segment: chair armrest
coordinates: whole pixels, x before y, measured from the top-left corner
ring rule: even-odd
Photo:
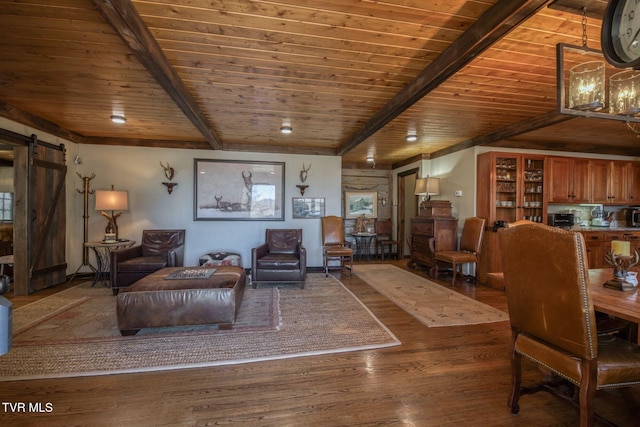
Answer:
[[[307,258],[307,252],[305,247],[300,244],[298,244],[297,249],[300,259],[300,267],[303,278],[306,274]]]
[[[118,263],[130,259],[140,257],[142,256],[142,245],[138,245],[127,248],[111,252],[111,261],[112,267]]]
[[[252,279],[255,280],[256,276],[257,264],[257,260],[267,255],[268,251],[268,246],[266,243],[251,249],[251,263]]]
[[[142,245],[127,248],[116,251],[110,252],[110,280],[112,288],[117,288],[117,283],[118,263],[130,259],[136,258],[142,256]]]
[[[167,262],[169,267],[182,267],[184,263],[184,252],[185,248],[184,245],[180,245],[174,248],[173,248],[168,251],[167,256],[168,257]]]

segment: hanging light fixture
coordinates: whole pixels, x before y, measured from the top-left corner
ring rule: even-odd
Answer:
[[[609,80],[609,112],[612,114],[618,114],[628,116],[637,116],[640,112],[640,73],[633,70],[626,70],[611,76]]]
[[[375,165],[375,160],[373,155],[368,155],[366,159],[367,162],[371,164],[371,168],[375,168],[376,164]]]
[[[579,64],[571,68],[569,82],[569,108],[584,111],[599,111],[605,107],[605,64],[603,59],[596,61],[590,61]],[[585,52],[589,51],[587,44],[586,7],[582,7],[582,47]]]
[[[291,126],[289,125],[282,125],[280,129],[281,133],[286,134],[291,134],[293,130]]]
[[[409,133],[408,135],[407,133],[406,140],[408,142],[413,142],[417,141],[417,135],[414,133]]]

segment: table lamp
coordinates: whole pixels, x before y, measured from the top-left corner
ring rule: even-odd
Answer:
[[[96,191],[96,197],[95,210],[100,212],[109,221],[105,230],[105,242],[114,241],[118,241],[118,232],[117,219],[122,213],[122,211],[128,210],[128,191],[115,191],[113,185],[112,186],[111,190]],[[111,214],[104,212],[109,210]]]
[[[430,200],[431,196],[439,194],[439,178],[434,178],[428,176],[424,178],[417,178],[416,182],[414,194],[419,195],[426,196],[425,200]]]

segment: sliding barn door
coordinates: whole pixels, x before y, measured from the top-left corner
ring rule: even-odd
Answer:
[[[64,145],[56,145],[40,143],[33,136],[33,141],[27,146],[14,148],[14,179],[15,189],[14,236],[25,236],[14,241],[14,292],[18,295],[25,295],[66,281],[65,233],[66,227],[65,184],[66,177],[65,152]]]

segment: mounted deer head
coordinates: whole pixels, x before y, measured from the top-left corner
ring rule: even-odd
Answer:
[[[167,161],[166,167],[161,161],[160,164],[163,167],[165,175],[168,180],[172,180],[174,176],[175,170],[171,167]]]
[[[308,171],[310,170],[311,164],[309,164],[309,166],[305,168],[304,162],[302,166],[302,170],[300,173],[300,178],[301,182],[305,182],[308,176]]]

